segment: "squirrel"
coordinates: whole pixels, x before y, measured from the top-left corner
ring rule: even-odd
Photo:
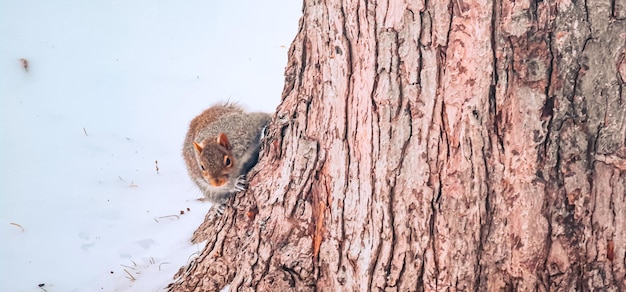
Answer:
[[[189,175],[203,193],[206,200],[219,205],[219,213],[223,212],[226,202],[238,191],[246,190],[246,182],[245,175],[257,162],[259,153],[261,134],[271,119],[270,114],[259,112],[247,113],[237,105],[228,102],[211,106],[191,121],[183,146],[182,153]]]

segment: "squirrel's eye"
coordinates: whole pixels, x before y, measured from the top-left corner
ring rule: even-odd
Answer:
[[[224,165],[227,166],[231,166],[232,162],[229,156],[225,156],[224,159]]]
[[[204,170],[205,172],[205,167],[201,164],[200,166],[203,172]]]

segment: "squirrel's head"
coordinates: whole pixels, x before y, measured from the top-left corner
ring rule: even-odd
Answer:
[[[214,141],[207,139],[199,143],[193,142],[195,150],[199,158],[199,165],[202,175],[212,186],[217,187],[223,186],[225,184],[229,181],[229,177],[235,164],[235,160],[231,152],[232,148],[225,133],[220,133]]]

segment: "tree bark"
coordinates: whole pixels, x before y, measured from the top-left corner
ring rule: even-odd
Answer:
[[[250,190],[237,195],[222,217],[208,219],[195,235],[209,241],[203,253],[178,273],[170,291],[214,291],[229,283],[234,291],[365,291],[376,290],[403,291],[447,290],[480,291],[626,291],[626,102],[623,91],[626,78],[626,0],[604,1],[369,1],[305,0],[299,31],[290,49],[283,99],[270,126],[259,162],[250,175]]]

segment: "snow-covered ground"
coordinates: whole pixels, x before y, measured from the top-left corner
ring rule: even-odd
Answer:
[[[204,246],[189,243],[190,235],[202,221],[210,205],[197,201],[200,194],[188,177],[179,153],[188,122],[210,104],[224,100],[239,101],[249,110],[273,111],[279,102],[288,48],[296,32],[301,9],[301,1],[280,0],[264,1],[242,0],[237,1],[95,0],[38,0],[18,1],[0,0],[0,291],[160,291],[170,281],[173,274]]]

